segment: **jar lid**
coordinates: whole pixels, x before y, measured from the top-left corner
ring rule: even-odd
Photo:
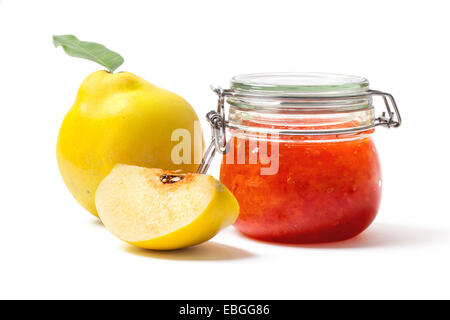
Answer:
[[[365,94],[369,89],[369,83],[367,79],[356,76],[327,73],[255,73],[253,74],[246,74],[233,77],[231,81],[231,87],[233,91],[257,95],[270,95],[291,96],[332,97],[361,95]]]
[[[341,135],[371,133],[376,126],[383,126],[389,128],[395,128],[400,126],[402,121],[396,102],[391,94],[369,89],[369,83],[367,79],[355,76],[324,73],[258,73],[235,76],[231,79],[231,89],[223,89],[219,87],[211,87],[218,96],[217,112],[213,110],[207,113],[207,119],[211,126],[213,137],[198,169],[199,173],[206,173],[216,152],[224,154],[230,149],[227,140],[227,128],[240,132],[286,136],[320,136]],[[379,96],[384,100],[385,110],[380,116],[375,117],[372,101],[373,96]],[[230,105],[228,119],[225,110],[226,101]],[[311,122],[315,117],[323,122],[318,125]],[[324,116],[319,110],[326,111]],[[347,117],[350,111],[353,117]],[[297,120],[301,120],[300,127]]]

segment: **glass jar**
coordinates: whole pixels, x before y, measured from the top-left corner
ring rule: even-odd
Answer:
[[[236,197],[240,206],[240,215],[234,226],[244,235],[261,240],[290,243],[314,243],[344,240],[357,235],[367,228],[376,216],[381,196],[381,171],[377,152],[372,137],[375,126],[398,127],[401,121],[395,102],[391,95],[369,89],[369,81],[360,77],[331,74],[305,73],[268,73],[244,75],[233,77],[230,90],[217,90],[219,97],[219,106],[217,111],[208,114],[214,133],[214,148],[223,154],[220,178]],[[372,101],[375,95],[382,96],[387,112],[376,118]],[[228,120],[225,116],[225,101],[229,104]]]

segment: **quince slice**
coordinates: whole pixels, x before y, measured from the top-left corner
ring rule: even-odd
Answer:
[[[137,247],[156,250],[170,250],[192,246],[207,241],[223,228],[232,224],[237,219],[239,212],[239,205],[232,193],[221,183],[211,176],[192,173],[180,174],[175,172],[128,165],[118,164],[113,169],[110,174],[103,179],[96,192],[95,202],[100,218],[107,229],[118,238]]]

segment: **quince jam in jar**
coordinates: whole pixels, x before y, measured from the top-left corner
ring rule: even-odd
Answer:
[[[228,128],[228,150],[223,156],[220,178],[236,197],[240,206],[240,215],[234,226],[242,233],[253,238],[269,241],[291,243],[314,243],[344,240],[357,235],[367,228],[376,216],[381,196],[381,174],[378,156],[372,137],[376,125],[395,127],[400,125],[400,116],[391,95],[369,90],[367,79],[358,77],[330,74],[303,74],[279,73],[275,74],[253,74],[234,77],[225,97],[229,105]],[[375,118],[371,98],[375,95],[382,95],[389,115]],[[396,113],[391,112],[390,105],[394,108]]]

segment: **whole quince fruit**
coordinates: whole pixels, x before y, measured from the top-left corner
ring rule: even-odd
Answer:
[[[117,163],[148,167],[154,167],[185,172],[195,172],[198,166],[198,161],[203,152],[204,143],[197,115],[189,103],[176,94],[158,87],[129,72],[120,72],[115,74],[105,71],[97,71],[88,76],[81,85],[74,104],[65,117],[60,129],[57,144],[57,159],[60,171],[65,183],[76,200],[91,213],[98,216],[94,200],[97,187]],[[176,129],[181,129],[190,134],[190,149],[192,154],[190,163],[174,163],[171,156],[173,149],[180,141],[173,138],[172,134]]]

